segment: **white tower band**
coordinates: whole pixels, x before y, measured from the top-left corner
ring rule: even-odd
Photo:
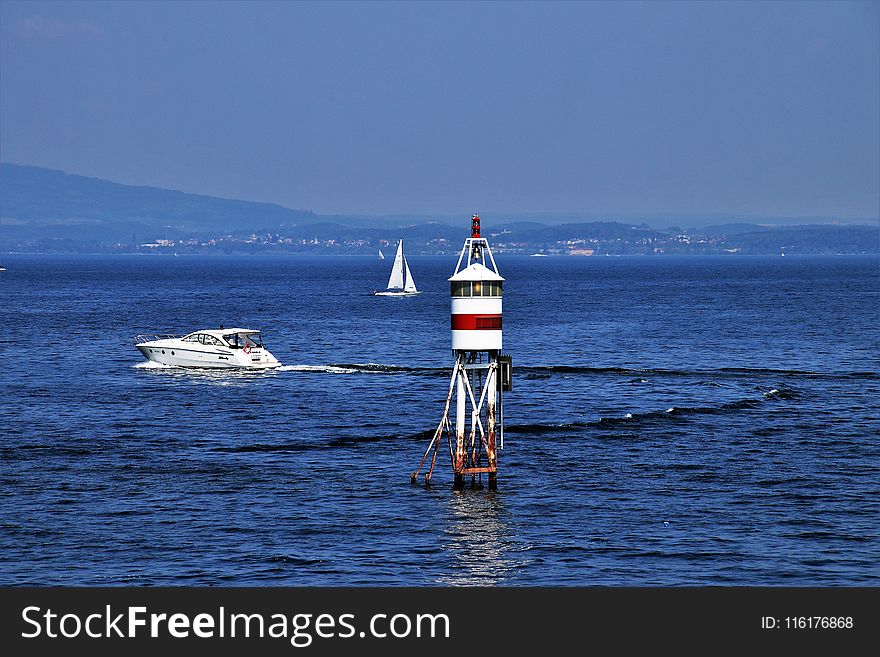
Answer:
[[[454,488],[462,488],[465,476],[470,476],[473,484],[486,473],[489,489],[497,487],[497,449],[503,448],[503,392],[511,389],[511,358],[502,354],[502,290],[504,279],[499,273],[486,238],[480,237],[480,218],[473,215],[471,237],[466,239],[453,275],[448,279],[451,286],[451,332],[454,363],[443,416],[417,470],[410,476],[414,483],[433,448],[430,466],[424,477],[426,484],[430,482],[441,441],[446,435],[454,476]],[[454,426],[449,418],[453,397],[455,401]]]

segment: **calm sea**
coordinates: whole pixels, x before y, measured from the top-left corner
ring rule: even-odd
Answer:
[[[448,283],[455,257],[411,257],[410,268],[423,295],[401,299],[368,296],[387,281],[391,260],[357,257],[4,256],[0,284],[0,584],[93,585],[879,585],[880,570],[880,262],[876,257],[532,258],[497,255],[505,283],[504,349],[514,357],[513,391],[505,395],[506,432],[497,492],[479,489],[452,490],[449,460],[443,460],[430,490],[408,481],[442,412],[451,364]],[[213,373],[146,367],[131,338],[139,332],[185,332],[222,325],[258,328],[284,368],[266,373]]]

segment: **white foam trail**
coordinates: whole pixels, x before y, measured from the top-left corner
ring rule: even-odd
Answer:
[[[139,369],[173,369],[175,366],[163,364],[155,361],[145,361],[134,365],[133,367]]]
[[[319,372],[338,374],[342,374],[357,373],[359,370],[334,366],[300,365],[285,365],[277,368],[277,371]]]

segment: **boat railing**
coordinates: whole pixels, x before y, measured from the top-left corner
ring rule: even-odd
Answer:
[[[177,334],[139,334],[134,337],[135,344],[140,344],[157,340],[172,339],[176,339],[182,337]]]

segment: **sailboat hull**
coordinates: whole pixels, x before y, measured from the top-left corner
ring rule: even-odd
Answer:
[[[420,291],[411,292],[401,291],[377,291],[372,293],[375,296],[391,296],[396,297],[413,296],[417,295],[421,293]]]

